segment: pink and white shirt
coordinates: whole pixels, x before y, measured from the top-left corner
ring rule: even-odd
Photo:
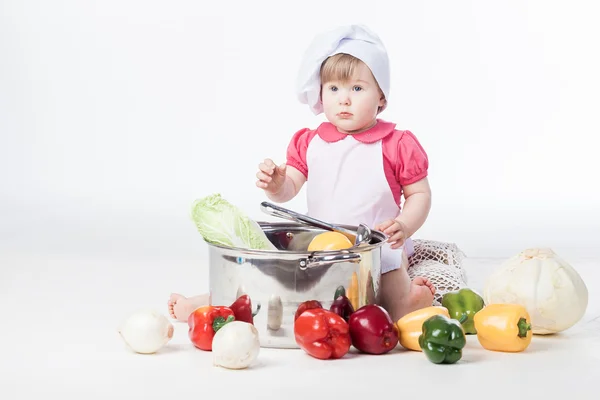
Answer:
[[[386,220],[396,218],[401,212],[402,187],[416,182],[428,176],[428,158],[426,152],[411,131],[395,129],[395,124],[378,119],[376,125],[367,131],[352,135],[340,133],[334,125],[328,122],[322,123],[316,130],[302,129],[294,134],[287,150],[287,164],[296,168],[307,177],[307,195],[308,215],[333,223],[351,225],[365,224],[371,227]],[[381,270],[386,272],[400,267],[402,262],[402,249],[392,250],[387,244],[382,249]],[[406,257],[414,252],[412,240],[405,241]]]

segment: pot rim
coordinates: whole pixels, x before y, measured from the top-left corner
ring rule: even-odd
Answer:
[[[329,256],[338,254],[359,253],[373,250],[379,248],[385,244],[387,237],[383,232],[371,229],[372,235],[380,240],[379,242],[367,245],[363,245],[359,247],[354,246],[350,248],[339,250],[328,250],[308,252],[309,251],[293,251],[271,250],[261,250],[249,249],[238,247],[231,247],[209,242],[204,239],[205,243],[212,247],[218,248],[225,251],[238,252],[242,252],[245,254],[261,256],[279,255],[308,257],[318,255],[324,255]],[[256,221],[263,230],[270,228],[278,228],[275,230],[283,230],[290,229],[295,230],[300,228],[304,231],[327,232],[326,230],[294,222],[284,222]],[[339,224],[339,226],[347,229],[356,230],[357,226]]]

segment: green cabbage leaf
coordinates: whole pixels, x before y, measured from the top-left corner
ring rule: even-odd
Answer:
[[[278,250],[268,239],[266,235],[258,223],[250,218],[239,208],[229,202],[217,193],[204,197],[193,202],[191,213],[191,217],[199,232],[205,241],[214,244],[229,247],[233,247],[251,250]]]

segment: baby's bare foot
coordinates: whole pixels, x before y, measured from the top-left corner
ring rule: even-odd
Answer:
[[[416,277],[411,281],[410,291],[407,300],[407,313],[423,308],[427,307],[432,305],[435,292],[435,288],[431,282],[426,278],[420,277]]]
[[[196,308],[209,304],[209,298],[208,294],[205,294],[188,298],[182,295],[176,293],[172,293],[168,302],[169,313],[172,318],[182,322],[187,322],[189,316]]]
[[[432,296],[436,294],[436,290],[435,286],[431,283],[431,281],[426,278],[422,277],[418,276],[420,277],[415,277],[412,283],[416,285],[423,286],[427,286],[431,292]]]
[[[178,319],[177,318],[175,314],[174,309],[175,304],[181,299],[185,299],[186,298],[182,295],[177,293],[172,293],[168,301],[168,307],[169,313],[171,318],[176,319]]]

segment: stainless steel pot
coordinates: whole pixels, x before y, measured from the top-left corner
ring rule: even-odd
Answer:
[[[259,331],[261,347],[288,348],[297,348],[293,330],[294,316],[299,304],[307,300],[319,300],[327,310],[333,301],[337,288],[342,285],[355,308],[368,304],[379,302],[381,277],[381,248],[386,238],[383,233],[374,230],[369,244],[338,251],[307,252],[308,245],[314,236],[325,231],[292,222],[274,223],[259,222],[267,237],[281,251],[249,250],[221,246],[209,243],[209,281],[211,305],[230,305],[242,294],[250,295],[255,313],[254,324]],[[354,230],[353,226],[342,226]]]

